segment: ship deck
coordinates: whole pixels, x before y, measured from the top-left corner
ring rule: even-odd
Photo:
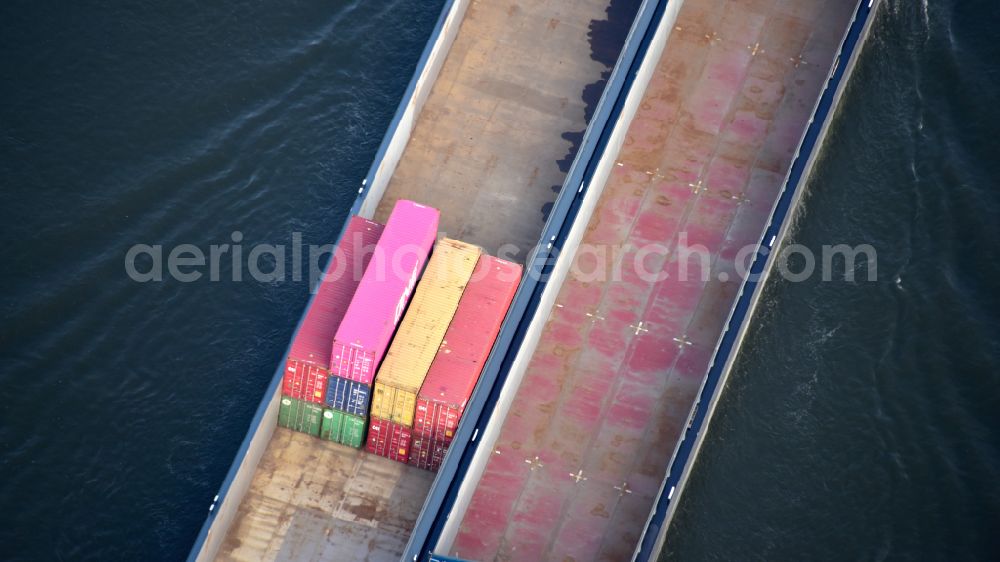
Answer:
[[[504,244],[514,244],[520,252],[501,256],[522,263],[540,235],[544,222],[543,207],[554,200],[565,175],[560,163],[573,147],[564,134],[583,131],[587,125],[583,90],[600,79],[609,66],[592,58],[591,24],[606,19],[609,0],[550,0],[543,3],[507,4],[471,1],[457,35],[397,167],[374,217],[383,223],[396,200],[406,198],[441,209],[441,230],[451,237],[482,246],[495,256]],[[223,560],[398,560],[430,486],[433,474],[363,452],[278,428],[269,444],[216,558]]]
[[[588,226],[582,243],[592,248],[619,249],[604,279],[595,280],[591,274],[608,266],[596,251],[579,252],[558,296],[449,552],[469,560],[630,560],[689,414],[740,285],[736,259],[740,248],[758,243],[856,5],[856,0],[686,0]],[[643,263],[647,272],[667,271],[667,279],[636,274],[633,260],[652,244],[664,244],[667,250],[650,252]],[[688,247],[702,246],[709,260],[685,259],[679,249],[684,239]]]
[[[320,440],[279,426],[261,460],[250,488],[241,504],[236,520],[222,547],[220,558],[238,560],[385,560],[398,558],[404,547],[434,475],[428,472],[342,445]]]
[[[588,35],[593,21],[603,21],[610,3],[606,0],[550,0],[543,2],[506,3],[474,1],[469,5],[461,28],[431,94],[421,112],[409,142],[375,214],[375,220],[385,222],[396,200],[402,197],[433,206],[441,210],[441,230],[447,236],[483,247],[490,255],[497,255],[503,245],[512,244],[519,252],[500,257],[523,264],[544,227],[544,206],[553,202],[566,174],[558,162],[569,154],[573,145],[563,134],[583,131],[586,126],[584,87],[599,80],[609,66],[592,59]]]

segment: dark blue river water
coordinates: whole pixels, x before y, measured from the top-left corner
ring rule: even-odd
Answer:
[[[294,231],[308,244],[326,243],[335,235],[391,117],[441,7],[439,2],[123,2],[50,4],[13,1],[0,3],[0,230],[3,247],[0,310],[0,559],[175,559],[185,557],[308,297],[306,282],[234,282],[231,260],[221,259],[218,281],[136,283],[125,273],[125,254],[132,245],[229,244],[238,230],[247,248],[258,242],[291,245]],[[993,244],[1000,239],[996,95],[1000,88],[996,3],[951,0],[930,6],[895,0],[882,15],[819,168],[795,239],[806,245],[872,243],[878,250],[880,279],[874,283],[773,283],[669,539],[670,559],[988,559],[1000,552],[996,531],[1000,529],[1000,304]]]
[[[168,1],[84,3],[0,2],[0,230],[3,242],[0,342],[0,559],[174,560],[185,557],[309,297],[306,283],[233,282],[231,260],[222,260],[219,276],[227,281],[135,283],[125,274],[125,254],[134,243],[200,246],[231,242],[231,233],[241,231],[245,248],[259,242],[290,245],[293,232],[301,232],[305,243],[324,244],[336,236],[440,11],[440,2],[186,2]]]

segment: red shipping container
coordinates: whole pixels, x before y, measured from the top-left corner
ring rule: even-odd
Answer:
[[[522,270],[520,265],[484,255],[480,258],[470,281],[466,287],[454,316],[417,397],[414,425],[414,436],[447,444],[451,442],[465,406],[479,378],[518,286]]]
[[[435,440],[418,437],[414,437],[411,442],[410,454],[408,464],[424,469],[436,472],[440,468],[448,448],[448,444]]]
[[[395,205],[376,248],[370,266],[366,270],[328,351],[331,355],[331,374],[371,386],[378,365],[385,353],[395,330],[401,319],[436,238],[440,213],[436,209],[406,200],[399,200]]]
[[[281,394],[305,401],[322,403],[325,398],[330,365],[329,350],[337,330],[347,310],[384,228],[381,224],[356,216],[350,219],[342,237],[329,262],[299,329],[294,338],[287,359]]]
[[[371,417],[367,443],[367,451],[404,463],[408,461],[410,450],[410,443],[412,435],[412,430],[405,426],[389,421]]]
[[[282,383],[282,395],[305,401],[322,403],[322,399],[317,399],[325,394],[328,377],[328,369],[307,361],[303,361],[289,357],[286,362],[286,369]]]

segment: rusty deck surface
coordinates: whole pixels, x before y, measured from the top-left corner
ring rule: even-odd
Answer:
[[[599,80],[608,66],[591,58],[590,23],[605,20],[610,0],[548,0],[541,2],[502,2],[477,0],[470,3],[459,32],[418,120],[411,137],[374,218],[384,223],[397,199],[405,198],[436,207],[441,211],[441,230],[450,237],[481,246],[493,256],[505,244],[513,244],[520,252],[502,256],[522,264],[541,233],[544,223],[543,207],[557,196],[552,187],[561,185],[565,174],[557,163],[570,152],[571,142],[562,137],[565,132],[583,131],[586,125],[584,87]]]
[[[396,560],[403,551],[434,474],[355,449],[278,427],[256,472],[251,487],[240,506],[236,521],[221,549],[217,559],[252,562],[270,560],[346,560],[369,561]]]
[[[450,552],[469,560],[625,560],[630,559],[739,288],[736,261],[739,250],[758,241],[832,64],[841,38],[856,5],[855,0],[686,0],[584,236],[583,244],[614,250],[605,261],[599,251],[580,251],[561,290]],[[683,239],[688,247],[703,246],[708,260],[681,255]],[[633,262],[644,253],[645,275],[637,272]],[[603,280],[594,280],[593,271],[606,271]]]

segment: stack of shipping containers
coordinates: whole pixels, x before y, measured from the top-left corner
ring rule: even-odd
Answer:
[[[330,367],[330,346],[372,255],[366,249],[377,243],[383,230],[383,225],[358,217],[352,217],[349,222],[316,290],[316,294],[292,343],[286,362],[279,413],[279,425],[316,436],[320,435],[326,419],[322,405],[325,397]]]
[[[518,286],[522,270],[519,265],[489,256],[482,255],[460,301],[451,323],[417,396],[409,464],[434,471],[438,469],[452,440],[465,406],[478,380]]]
[[[371,388],[376,369],[391,341],[436,238],[440,213],[436,209],[405,200],[396,203],[353,298],[327,350],[330,354],[330,375],[324,398],[329,409],[330,439],[354,447],[363,446]]]
[[[481,255],[481,250],[476,246],[445,238],[437,244],[415,294],[376,378],[372,396],[371,417],[367,445],[369,451],[404,463],[408,460],[417,396]]]
[[[351,218],[291,346],[284,375],[279,414],[280,426],[358,448],[367,442],[368,451],[425,469],[437,470],[454,435],[466,403],[477,382],[523,273],[519,265],[482,254],[477,246],[446,238],[434,245],[439,221],[438,210],[402,199],[395,206],[385,226],[359,217]]]

